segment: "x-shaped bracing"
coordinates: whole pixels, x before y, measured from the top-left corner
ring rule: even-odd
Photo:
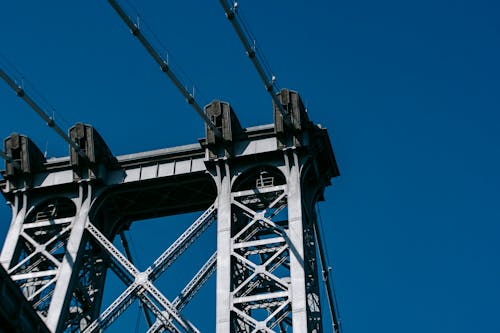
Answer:
[[[86,229],[103,249],[109,254],[112,260],[111,267],[128,287],[100,316],[85,329],[84,333],[96,332],[97,330],[106,328],[130,306],[136,298],[140,299],[159,320],[154,326],[158,328],[165,327],[173,332],[182,332],[199,333],[198,329],[181,315],[180,311],[199,289],[215,269],[215,253],[206,263],[176,299],[171,303],[152,283],[215,221],[215,206],[212,205],[164,252],[144,272],[140,272],[89,220],[86,225]]]
[[[245,215],[249,218],[249,222],[232,237],[232,248],[231,255],[234,259],[239,271],[244,272],[242,278],[234,280],[235,285],[232,291],[232,305],[231,310],[236,314],[238,319],[248,332],[274,332],[275,327],[286,322],[291,312],[291,291],[288,277],[279,277],[275,271],[281,267],[289,271],[288,261],[291,253],[295,249],[289,238],[287,228],[272,220],[287,206],[287,192],[285,186],[275,186],[273,187],[259,190],[260,194],[276,192],[276,197],[262,210],[256,211],[244,203],[247,197],[250,205],[256,190],[242,191],[234,194],[231,203]],[[266,309],[269,314],[264,318],[259,320],[252,317],[248,311],[252,309]],[[251,257],[256,255],[260,257],[259,263],[254,262]],[[266,292],[256,291],[261,286],[265,286]],[[264,231],[266,236],[260,238],[259,234]]]
[[[25,251],[27,255],[19,260],[13,267],[9,268],[8,272],[13,280],[18,282],[25,291],[25,295],[28,301],[32,302],[48,288],[54,285],[57,280],[58,272],[61,265],[61,259],[56,258],[56,252],[65,246],[67,239],[66,239],[71,229],[71,218],[61,218],[59,219],[51,219],[23,224],[22,230],[20,236],[24,243]],[[35,310],[52,296],[52,292],[47,292],[34,303]],[[51,234],[47,239],[38,237],[38,235]],[[45,262],[46,269],[41,269],[41,262]]]

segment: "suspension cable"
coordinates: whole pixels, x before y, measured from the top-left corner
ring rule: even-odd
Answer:
[[[133,22],[127,14],[120,6],[116,0],[108,0],[109,3],[131,31],[132,35],[136,37],[152,57],[160,66],[161,71],[165,73],[170,79],[185,98],[188,104],[192,106],[197,113],[214,133],[217,137],[222,138],[222,133],[206,115],[196,100],[194,94],[190,93],[183,85],[176,75],[171,71],[167,59],[163,58],[160,54],[147,39],[141,31],[138,24],[133,23]]]
[[[83,158],[88,159],[84,151],[57,125],[53,117],[51,117],[29,96],[26,92],[23,87],[19,85],[0,67],[0,77],[15,91],[16,95],[25,101],[44,121],[47,125],[51,128],[65,141],[69,144],[72,149],[76,152]]]
[[[219,0],[225,12],[227,18],[231,23],[244,47],[247,54],[257,71],[264,85],[266,90],[269,94],[282,115],[285,123],[289,128],[293,128],[290,117],[277,97],[279,90],[276,79],[270,70],[262,54],[257,48],[255,44],[255,38],[253,38],[247,26],[245,25],[243,20],[237,9],[237,2],[226,0]]]
[[[314,230],[316,237],[318,249],[322,271],[323,279],[326,289],[329,307],[332,320],[332,325],[335,333],[342,333],[343,331],[340,319],[340,314],[338,302],[336,296],[335,290],[331,276],[331,268],[329,265],[328,260],[323,244],[320,230],[317,219],[314,219]],[[320,223],[323,224],[321,215],[318,204],[317,209],[319,218],[321,219]]]

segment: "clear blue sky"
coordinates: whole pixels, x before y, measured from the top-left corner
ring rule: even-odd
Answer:
[[[342,174],[326,192],[326,200],[320,207],[345,333],[382,332],[386,333],[415,332],[500,332],[498,317],[500,306],[500,93],[500,2],[491,0],[349,1],[240,1],[240,6],[281,85],[301,92],[312,120],[328,128]],[[56,117],[66,129],[78,120],[95,125],[116,155],[192,143],[204,135],[202,123],[136,40],[132,37],[106,1],[26,1],[3,1],[0,7],[0,53],[12,61],[55,107]],[[205,97],[204,103],[216,98],[231,102],[243,126],[272,123],[272,104],[217,1],[148,1],[133,1],[162,42]],[[29,135],[50,156],[66,156],[68,149],[6,85],[0,82],[1,138],[15,131]],[[162,251],[161,241],[180,231],[176,218],[134,225],[133,242],[143,267]],[[185,311],[206,332],[213,332],[213,279],[197,300]],[[113,331],[135,332],[138,310],[135,304],[126,318]],[[11,215],[3,204],[0,208],[0,237],[4,237]],[[180,263],[178,272],[193,269],[189,260]],[[166,277],[160,289],[165,290],[177,285]],[[204,241],[215,249],[212,229]],[[144,227],[157,228],[162,232],[147,231]]]

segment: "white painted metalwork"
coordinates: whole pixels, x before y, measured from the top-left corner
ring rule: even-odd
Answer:
[[[212,275],[215,271],[216,266],[215,265],[217,256],[215,252],[208,260],[200,269],[191,280],[183,289],[180,293],[174,300],[172,304],[176,310],[180,312],[187,304],[196,294],[200,290],[203,285]],[[159,332],[164,329],[168,329],[167,323],[158,320],[149,328],[148,333]]]
[[[215,271],[217,254],[215,252],[200,269],[179,294],[172,303],[174,307],[180,311],[184,308],[195,295],[203,285],[212,275]]]
[[[184,300],[179,299],[176,305],[172,304],[152,283],[210,226],[214,219],[215,206],[212,205],[165,251],[144,272],[140,272],[96,227],[89,222],[86,227],[89,232],[108,253],[114,262],[113,270],[118,272],[118,276],[126,283],[132,282],[122,294],[93,322],[83,332],[94,332],[108,326],[126,310],[138,296],[150,309],[153,313],[158,312],[150,307],[153,303],[147,299],[146,293],[164,309],[159,312],[165,311],[168,315],[164,318],[158,318],[162,325],[167,325],[174,329],[187,332],[199,332],[194,326],[180,315],[181,305]],[[209,261],[195,277],[193,282],[187,288],[182,295],[187,298],[191,297],[191,293],[202,283],[202,279],[209,273],[214,263]],[[181,326],[182,330],[176,327]]]
[[[197,328],[180,313],[216,270],[216,333],[285,332],[323,332],[320,303],[317,246],[321,247],[315,228],[316,217],[313,208],[330,178],[338,174],[326,131],[318,127],[308,128],[303,133],[285,138],[270,125],[244,129],[228,150],[225,143],[208,144],[202,140],[199,144],[119,156],[112,164],[98,166],[103,171],[89,173],[85,165],[72,165],[67,157],[42,162],[44,166],[30,175],[15,172],[0,182],[0,187],[12,210],[12,220],[0,258],[12,281],[19,285],[27,300],[53,333],[72,332],[94,332],[106,329],[135,301],[139,300],[155,320],[148,332],[198,332]],[[145,271],[138,270],[129,259],[114,246],[111,240],[136,220],[202,210],[208,207]],[[181,256],[214,221],[217,216],[217,250],[199,270],[173,301],[168,300],[154,285],[155,280]],[[101,313],[101,305],[106,272],[109,267],[125,285],[125,290]]]
[[[153,281],[167,268],[202,234],[212,223],[214,221],[213,217],[215,210],[215,205],[212,205],[170,246],[167,250],[163,252],[145,272]]]

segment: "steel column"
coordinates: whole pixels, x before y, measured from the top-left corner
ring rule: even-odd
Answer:
[[[14,202],[9,202],[12,212],[12,218],[10,227],[8,231],[4,245],[2,251],[0,255],[0,261],[3,267],[8,271],[12,262],[14,255],[19,239],[26,214],[27,210],[28,201],[27,195],[25,191],[18,191],[14,196]]]
[[[84,182],[79,183],[79,193],[77,213],[71,225],[71,232],[66,247],[66,251],[58,276],[52,299],[47,316],[46,323],[50,330],[57,332],[62,331],[65,320],[64,316],[66,315],[65,311],[69,305],[76,279],[77,268],[81,259],[79,255],[83,241],[82,240],[84,235],[85,225],[88,221],[88,215],[92,198],[92,187],[90,183]]]
[[[289,228],[287,233],[289,238],[290,256],[291,288],[291,295],[293,314],[292,318],[293,322],[293,327],[296,332],[307,332],[307,316],[305,287],[306,283],[305,278],[305,272],[304,253],[302,205],[301,192],[300,167],[296,150],[288,151],[285,151],[285,162],[287,167],[288,205],[288,218]]]
[[[216,333],[222,333],[230,332],[231,292],[231,224],[232,220],[231,207],[231,176],[229,166],[227,161],[221,160],[216,163],[216,181],[218,189],[217,204],[217,272],[216,284],[217,288],[216,297]]]

